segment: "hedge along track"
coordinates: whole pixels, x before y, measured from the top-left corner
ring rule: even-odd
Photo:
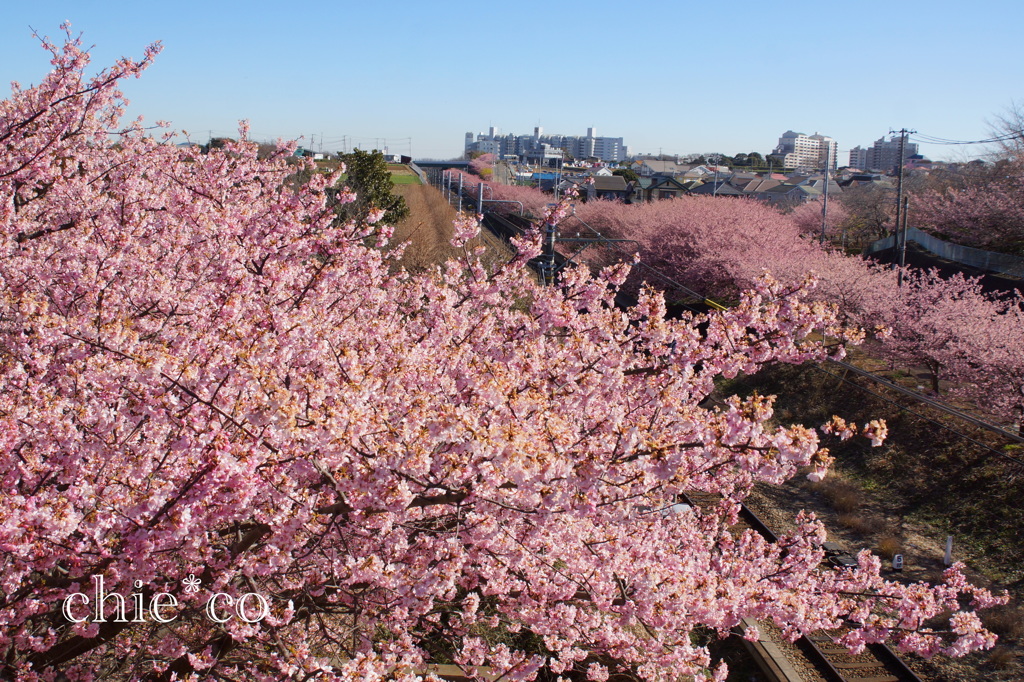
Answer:
[[[760,642],[742,641],[766,677],[775,682],[797,682],[803,679],[796,667],[811,667],[827,680],[834,682],[923,682],[892,649],[884,644],[868,644],[862,654],[851,654],[847,648],[834,642],[852,629],[845,627],[834,630],[820,630],[801,637],[796,641],[796,646],[806,659],[804,666],[793,664],[779,645],[767,639]],[[730,528],[731,532],[738,534],[749,528],[771,542],[777,542],[778,538],[753,511],[741,503],[738,523]],[[683,495],[685,503],[698,508],[710,508],[721,500],[720,495],[701,492],[690,492]],[[753,619],[744,619],[743,626],[755,625]],[[733,631],[738,635],[742,632],[742,626]],[[844,557],[853,558],[843,554],[837,554],[835,558]],[[768,629],[761,626],[760,630],[763,634]]]

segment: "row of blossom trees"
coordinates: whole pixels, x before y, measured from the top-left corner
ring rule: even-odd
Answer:
[[[599,681],[618,665],[645,679],[724,679],[727,672],[693,636],[698,627],[725,634],[745,617],[772,619],[789,634],[850,623],[849,647],[890,637],[904,650],[959,655],[994,643],[973,610],[1000,601],[968,584],[955,566],[940,586],[908,585],[880,578],[878,560],[865,552],[854,570],[821,570],[823,528],[808,514],[775,545],[750,532],[731,535],[737,505],[758,481],[781,481],[806,466],[819,477],[830,459],[813,429],[774,424],[771,398],[731,399],[721,408],[700,407],[718,377],[840,353],[808,335],[816,329],[846,335],[833,307],[805,302],[803,289],[764,278],[729,311],[669,322],[661,296],[646,290],[629,312],[610,305],[626,268],[567,272],[561,288],[539,288],[521,269],[539,249],[536,237],[520,241],[514,261],[489,271],[472,250],[434,272],[413,276],[394,266],[395,252],[380,248],[390,231],[371,220],[337,226],[327,190],[337,178],[317,174],[297,188],[286,148],[264,160],[245,136],[207,154],[149,137],[138,124],[118,128],[124,104],[116,82],[140,74],[157,49],[85,79],[88,55],[71,35],[62,47],[45,42],[54,67],[38,86],[15,90],[0,106],[0,663],[0,678],[20,680],[204,679],[413,680],[426,660],[452,660],[474,675],[478,665],[515,680],[578,669]],[[678,494],[691,489],[722,493],[722,505],[707,511],[677,508]],[[455,245],[463,248],[478,230],[472,220],[457,224]],[[845,438],[853,428],[834,420],[825,431]],[[953,614],[939,630],[928,628],[941,613]],[[871,423],[865,433],[877,441],[882,427]]]
[[[865,327],[881,329],[879,351],[896,362],[929,368],[932,390],[938,392],[940,379],[947,379],[953,393],[972,399],[982,408],[1019,425],[1024,412],[1024,382],[1018,369],[1024,366],[1024,325],[1020,324],[1024,301],[1021,296],[1001,297],[984,293],[977,281],[959,276],[944,279],[935,273],[909,271],[900,287],[895,270],[822,248],[793,215],[784,215],[758,202],[688,197],[636,207],[605,202],[581,207],[577,212],[588,224],[639,241],[643,257],[672,276],[702,291],[723,292],[727,297],[750,285],[765,269],[784,279],[813,271],[820,280],[816,296],[838,304],[849,320]]]
[[[933,187],[917,192],[911,214],[915,225],[958,243],[976,247],[1024,256],[1024,108],[1018,103],[1012,103],[991,122],[991,164],[972,162],[942,173],[934,173]]]
[[[939,189],[928,189],[915,196],[911,216],[915,226],[960,244],[1024,256],[1024,158],[1015,158],[1008,160],[1004,159],[990,166],[961,171],[947,179],[946,186]]]
[[[1001,297],[984,293],[977,281],[959,276],[944,279],[935,273],[908,271],[900,287],[895,271],[820,246],[821,205],[813,201],[785,214],[759,201],[727,198],[684,197],[673,200],[631,205],[606,201],[583,203],[574,208],[577,217],[606,236],[636,240],[643,262],[697,291],[729,299],[753,285],[765,270],[787,282],[813,271],[819,280],[815,296],[837,304],[849,322],[881,331],[878,352],[895,362],[929,370],[929,388],[937,394],[942,387],[1017,425],[1024,416],[1024,329],[1020,323],[1024,302],[1020,296]],[[550,196],[531,188],[509,188],[495,185],[485,196],[514,196],[536,210]],[[829,221],[825,235],[832,240],[847,214],[840,203]],[[475,189],[479,181],[468,175],[464,185]]]

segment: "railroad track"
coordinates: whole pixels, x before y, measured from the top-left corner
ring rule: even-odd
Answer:
[[[806,658],[809,664],[830,682],[923,682],[891,648],[883,644],[870,644],[862,654],[851,654],[847,648],[835,642],[851,628],[843,628],[836,630],[820,630],[801,637],[796,642],[797,648]],[[741,503],[738,523],[729,528],[734,534],[749,529],[753,530],[769,541],[776,542],[778,538],[751,509]],[[683,496],[685,503],[698,508],[708,508],[718,503],[722,497],[716,494],[701,492],[688,492]],[[776,680],[788,680],[792,679],[786,672],[785,660],[759,661],[763,672]],[[776,659],[784,654],[776,647],[750,647],[755,657]],[[828,559],[833,566],[839,566],[853,558],[847,554],[827,548]]]
[[[847,632],[850,628],[842,628],[838,630],[826,631],[818,631],[802,637],[798,642],[799,648],[807,653],[809,658],[817,663],[827,679],[836,682],[901,682],[920,681],[920,679],[892,649],[883,644],[870,644],[862,654],[851,654],[846,647],[836,644],[835,640]]]

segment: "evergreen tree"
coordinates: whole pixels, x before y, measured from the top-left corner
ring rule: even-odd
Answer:
[[[626,168],[621,168],[612,171],[612,175],[621,176],[628,182],[634,182],[638,180],[639,176],[633,170]]]
[[[404,197],[393,194],[394,184],[382,153],[378,150],[367,152],[356,148],[352,153],[341,156],[346,168],[347,177],[339,183],[356,195],[356,200],[346,203],[335,203],[334,209],[340,222],[354,221],[358,223],[364,223],[373,211],[384,211],[383,215],[377,219],[385,224],[394,225],[409,215],[409,209]]]

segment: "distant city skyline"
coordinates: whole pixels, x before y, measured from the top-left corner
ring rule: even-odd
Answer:
[[[165,119],[197,140],[237,134],[237,119],[249,119],[254,140],[304,137],[300,145],[330,151],[378,147],[420,158],[448,158],[461,155],[466,131],[485,132],[490,126],[521,135],[539,125],[553,133],[582,136],[589,127],[622,138],[633,154],[770,153],[785,130],[825,135],[837,141],[840,166],[854,147],[867,147],[901,126],[935,138],[976,141],[991,136],[989,123],[1015,101],[1023,101],[1024,66],[1016,47],[1024,6],[1005,0],[960,4],[948,0],[892,2],[757,4],[746,7],[660,5],[623,12],[620,4],[606,1],[498,4],[390,2],[386,6],[313,0],[302,5],[175,2],[172,7],[117,0],[52,0],[46,4],[10,3],[0,29],[0,78],[38,84],[50,65],[31,28],[60,42],[59,24],[66,19],[93,49],[93,66],[106,66],[122,55],[138,57],[148,43],[163,40],[164,51],[141,79],[124,84],[131,116],[143,115],[148,123]],[[919,139],[921,153],[935,160],[960,160],[985,154],[984,147],[929,144]]]

